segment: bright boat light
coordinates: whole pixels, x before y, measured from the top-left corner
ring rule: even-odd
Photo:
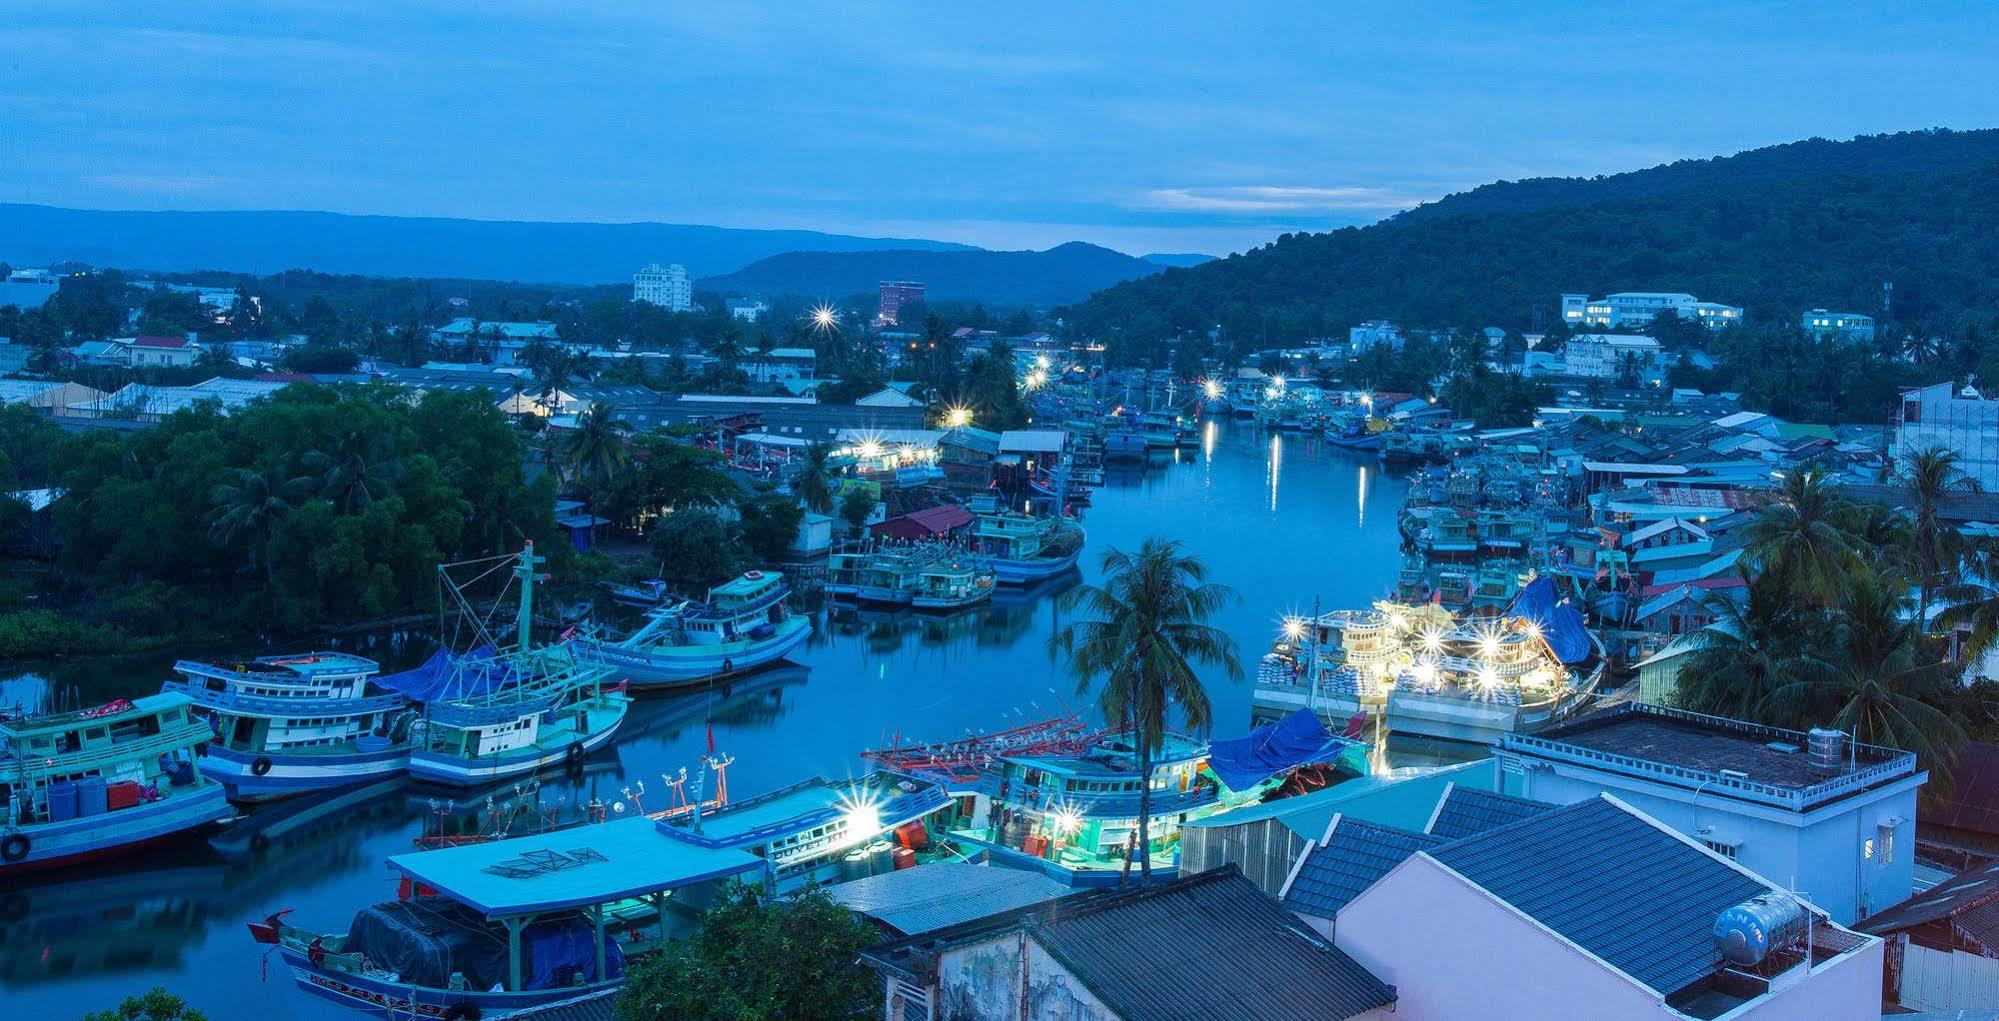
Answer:
[[[1081,818],[1077,813],[1064,807],[1049,814],[1048,819],[1052,826],[1059,835],[1072,835],[1078,831],[1081,825]]]
[[[1225,394],[1225,389],[1222,383],[1217,380],[1209,379],[1202,382],[1203,393],[1210,400],[1220,399]]]
[[[860,454],[866,458],[872,458],[880,456],[882,452],[882,447],[878,442],[871,440],[864,440],[860,446]]]
[[[882,830],[881,808],[867,794],[855,793],[842,799],[843,842],[850,844],[860,843],[872,839]]]
[[[1283,630],[1285,635],[1294,641],[1302,637],[1305,631],[1305,623],[1301,618],[1289,617],[1283,623]]]

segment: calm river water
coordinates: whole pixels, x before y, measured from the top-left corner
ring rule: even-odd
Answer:
[[[31,886],[0,889],[0,999],[10,1015],[56,1021],[115,1004],[124,995],[164,985],[217,1019],[290,1017],[284,978],[246,934],[243,923],[288,906],[297,925],[343,932],[357,904],[394,896],[382,860],[408,850],[440,810],[432,793],[392,787],[309,804],[284,803],[259,809],[209,842],[193,839],[86,872],[59,873]],[[706,720],[712,719],[718,749],[736,757],[727,777],[733,796],[746,797],[814,774],[842,778],[860,769],[857,752],[895,737],[944,738],[1088,703],[1046,651],[1060,618],[1051,590],[1009,598],[952,619],[822,610],[801,664],[740,685],[726,695],[650,701],[637,705],[614,751],[597,756],[579,778],[550,776],[538,794],[543,807],[560,810],[645,785],[647,807],[665,807],[661,774],[693,766],[705,748]],[[1180,539],[1243,597],[1219,622],[1236,638],[1246,670],[1267,648],[1283,613],[1362,605],[1390,592],[1398,562],[1395,520],[1404,487],[1369,458],[1326,447],[1315,436],[1263,434],[1246,423],[1206,423],[1201,449],[1181,451],[1176,462],[1109,478],[1088,513],[1084,578],[1095,577],[1097,554],[1159,534]],[[156,691],[173,656],[128,663],[89,662],[32,672],[0,668],[0,702],[13,702],[50,686],[76,690],[85,701]],[[1236,736],[1247,728],[1251,687],[1213,681],[1218,736]],[[394,648],[363,649],[387,661],[399,658]]]

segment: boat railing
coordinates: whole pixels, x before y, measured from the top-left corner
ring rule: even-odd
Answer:
[[[216,691],[184,681],[175,680],[163,683],[163,690],[180,692],[206,708],[251,714],[317,718],[368,714],[399,709],[407,705],[407,699],[398,693],[350,698],[285,698],[245,694],[235,689]]]

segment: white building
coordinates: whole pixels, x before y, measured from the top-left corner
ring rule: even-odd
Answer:
[[[1399,327],[1394,323],[1384,320],[1372,320],[1350,328],[1349,333],[1349,347],[1351,352],[1356,355],[1375,346],[1384,345],[1393,350],[1400,350],[1403,345],[1404,337]]]
[[[765,352],[752,350],[743,353],[741,367],[753,382],[764,383],[816,379],[816,351],[811,348],[778,347]]]
[[[760,321],[769,310],[769,304],[759,299],[731,299],[726,302],[726,306],[732,319],[753,323]]]
[[[633,301],[653,304],[674,312],[688,311],[692,305],[692,293],[691,282],[683,265],[675,264],[663,267],[655,262],[633,276]]]
[[[4,279],[0,279],[0,307],[12,306],[24,309],[39,308],[58,292],[61,279],[45,269],[17,269]]]
[[[1656,339],[1648,336],[1617,334],[1578,334],[1565,341],[1563,369],[1565,374],[1583,378],[1614,379],[1622,375],[1628,362],[1632,363],[1639,382],[1650,382],[1662,378],[1664,366],[1662,347]]]
[[[1613,328],[1643,326],[1651,323],[1661,311],[1671,309],[1683,320],[1699,322],[1704,326],[1718,329],[1742,320],[1743,308],[1701,301],[1691,294],[1668,292],[1620,292],[1594,299],[1579,293],[1566,293],[1561,296],[1563,322],[1572,328]]]
[[[1813,309],[1801,316],[1801,327],[1807,332],[1821,339],[1831,338],[1868,341],[1874,340],[1876,333],[1876,324],[1873,317],[1857,313],[1829,311],[1825,309]]]
[[[1903,901],[1913,891],[1916,794],[1927,777],[1908,752],[1851,742],[1835,730],[1800,733],[1645,704],[1630,704],[1534,735],[1508,734],[1495,752],[1496,787],[1508,794],[1561,805],[1607,792],[1731,860],[1813,901],[1843,925]]]
[[[1958,467],[1988,491],[1999,490],[1999,401],[1986,399],[1969,385],[1954,394],[1950,383],[1941,383],[1904,392],[1897,413],[1892,455],[1898,462],[1912,454],[1940,446],[1958,454]]]
[[[1817,905],[1689,840],[1617,798],[1599,796],[1411,853],[1339,909],[1335,944],[1396,992],[1396,1021],[1456,1021],[1469,1018],[1528,1021],[1550,1018],[1770,1021],[1875,1021],[1880,1017],[1884,943],[1829,921]],[[1772,919],[1762,953],[1747,952],[1750,928],[1734,922],[1745,912]]]

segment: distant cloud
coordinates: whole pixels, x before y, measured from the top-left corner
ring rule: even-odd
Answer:
[[[1414,206],[1433,197],[1408,195],[1370,187],[1329,187],[1235,186],[1151,189],[1138,197],[1138,208],[1181,212],[1262,213],[1349,210],[1398,210]]]

